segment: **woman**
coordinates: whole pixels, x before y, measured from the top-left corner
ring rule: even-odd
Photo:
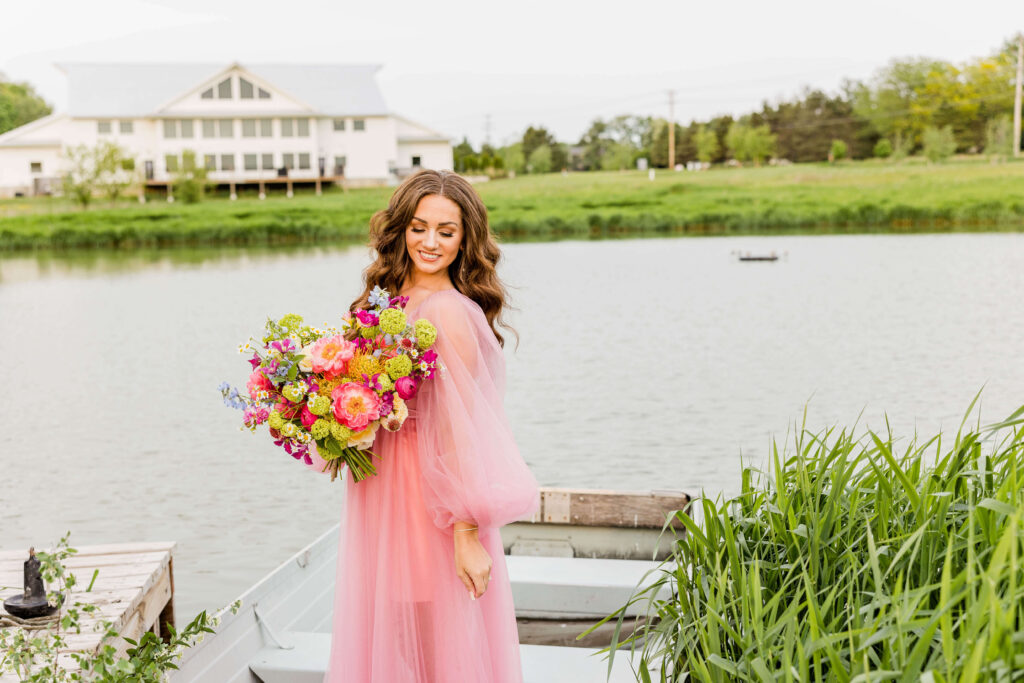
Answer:
[[[521,681],[517,626],[498,527],[533,513],[538,505],[537,484],[518,451],[503,410],[504,379],[503,338],[497,329],[507,296],[495,269],[501,253],[489,229],[486,209],[470,183],[452,173],[421,170],[395,190],[387,208],[371,219],[371,243],[377,258],[364,272],[365,290],[350,308],[365,308],[374,285],[409,298],[405,309],[409,319],[427,318],[439,329],[434,349],[446,369],[421,385],[416,396],[408,400],[409,418],[397,433],[378,430],[372,451],[379,455],[377,475],[357,484],[349,477],[339,550],[331,654],[325,681],[336,683],[501,683]],[[325,462],[315,457],[312,467],[322,470]]]

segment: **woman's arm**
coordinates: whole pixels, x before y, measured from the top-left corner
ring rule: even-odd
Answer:
[[[469,592],[471,599],[475,599],[483,595],[488,586],[492,564],[492,559],[480,541],[478,528],[473,522],[457,521],[454,525],[454,555],[456,571],[458,576]]]

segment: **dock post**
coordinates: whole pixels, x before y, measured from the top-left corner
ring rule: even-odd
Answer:
[[[237,200],[236,185],[234,181],[230,182],[230,193],[229,197],[231,201]]]
[[[265,188],[265,184],[263,180],[261,180],[259,186],[259,199],[263,201],[266,197]]]
[[[169,561],[168,566],[168,570],[170,582],[170,597],[160,613],[155,625],[155,629],[159,637],[165,642],[170,642],[170,633],[166,625],[176,626],[175,622],[174,605],[174,586],[173,563],[173,556]]]
[[[293,196],[292,182],[290,178],[287,181],[287,190],[286,195],[288,198],[292,198]]]
[[[319,177],[316,179],[315,186],[315,192],[316,196],[322,196],[322,192],[321,181]]]

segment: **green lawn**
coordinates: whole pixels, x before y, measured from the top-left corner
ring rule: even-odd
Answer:
[[[644,172],[611,172],[538,175],[479,184],[495,232],[508,240],[660,233],[701,234],[843,231],[1017,230],[1024,226],[1024,163],[993,164],[970,158],[934,166],[912,161],[896,164],[861,162],[837,165],[817,164],[688,172],[659,171],[653,183]],[[112,208],[100,201],[85,212],[60,199],[0,200],[0,250],[60,247],[158,246],[181,244],[254,244],[362,239],[371,213],[385,206],[392,188],[371,188],[315,195],[273,196],[263,201],[244,195],[237,202],[215,197],[193,206],[156,200],[142,206],[133,200]]]

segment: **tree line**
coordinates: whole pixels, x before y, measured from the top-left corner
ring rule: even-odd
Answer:
[[[740,116],[722,115],[686,124],[674,123],[675,163],[763,163],[770,159],[798,162],[834,161],[845,158],[900,157],[920,153],[937,162],[957,152],[1008,156],[1013,148],[1012,122],[1017,46],[1015,37],[990,55],[958,64],[931,58],[895,59],[864,81],[846,79],[836,94],[808,87],[791,99],[775,103],[764,102],[760,109]],[[488,171],[500,176],[508,171],[537,173],[564,169],[581,171],[635,168],[642,157],[654,168],[668,166],[669,122],[663,118],[625,114],[609,119],[596,118],[575,145],[557,141],[544,126],[529,126],[519,141],[497,148],[486,145],[478,153],[466,139],[454,148],[456,171],[469,172]]]

